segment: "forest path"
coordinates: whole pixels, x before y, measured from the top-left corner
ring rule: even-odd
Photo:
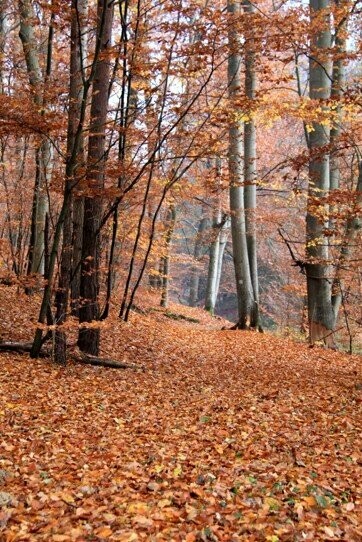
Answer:
[[[0,447],[0,503],[0,539],[6,541],[40,540],[57,542],[114,540],[125,541],[267,541],[338,540],[356,542],[362,540],[360,523],[362,482],[360,445],[361,413],[361,359],[300,344],[268,335],[249,332],[202,329],[203,325],[171,320],[157,313],[148,315],[134,314],[129,323],[108,322],[102,330],[102,342],[105,354],[144,366],[144,371],[104,369],[71,363],[65,368],[56,367],[49,361],[32,361],[26,356],[2,354],[0,374],[0,421],[2,436]]]

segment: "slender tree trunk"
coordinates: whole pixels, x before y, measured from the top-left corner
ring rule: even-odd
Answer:
[[[333,345],[333,334],[335,327],[335,316],[331,299],[332,284],[331,267],[329,263],[328,240],[324,234],[325,227],[328,223],[328,209],[326,205],[321,203],[321,199],[328,195],[330,188],[328,152],[325,147],[329,144],[329,131],[328,127],[318,122],[313,122],[313,129],[309,135],[309,150],[310,154],[308,195],[306,225],[306,234],[307,244],[306,249],[307,263],[306,267],[307,283],[309,332],[311,345],[318,340],[322,339],[329,345]],[[328,53],[331,43],[330,23],[328,14],[329,0],[310,0],[310,12],[312,31],[311,52],[309,68],[310,78],[310,98],[322,106],[330,96],[330,65]],[[319,25],[317,30],[315,26],[316,21]]]
[[[215,298],[214,307],[216,306],[217,298],[219,291],[222,273],[222,269],[225,249],[227,244],[229,233],[230,223],[227,219],[222,226],[219,235],[219,246],[218,257],[217,274],[215,290]]]
[[[81,304],[79,311],[80,324],[86,324],[99,319],[99,304],[98,300],[99,288],[100,238],[99,230],[102,212],[102,200],[101,193],[104,186],[105,154],[105,134],[108,106],[108,94],[110,79],[110,60],[106,54],[111,44],[113,14],[114,6],[107,0],[98,0],[98,26],[97,33],[101,38],[100,56],[95,67],[91,107],[90,133],[88,145],[87,174],[87,189],[93,191],[92,197],[85,197],[84,206],[84,213],[81,276],[80,290]],[[78,345],[83,352],[93,355],[98,355],[99,351],[100,329],[88,326],[79,328]]]
[[[336,29],[335,44],[335,57],[333,60],[332,72],[331,101],[334,101],[336,106],[336,117],[333,125],[330,131],[330,145],[331,149],[330,160],[330,191],[337,190],[340,188],[340,157],[338,153],[338,146],[342,128],[342,110],[339,101],[343,94],[343,89],[345,82],[345,61],[344,57],[346,50],[346,41],[347,19]],[[340,275],[340,266],[337,265],[336,275],[333,281],[332,290],[332,304],[336,320],[337,320],[339,311],[342,301],[342,295],[343,287]],[[330,212],[329,230],[334,233],[335,223],[335,218],[338,211],[338,204],[332,204]],[[342,246],[340,259],[345,259],[345,245],[343,242]],[[344,0],[334,0],[336,7],[340,7]],[[348,223],[346,230],[348,232]]]
[[[35,151],[36,169],[36,176],[34,190],[32,213],[28,273],[44,273],[44,236],[45,220],[48,209],[48,202],[46,190],[46,186],[51,172],[51,143],[44,137]],[[30,0],[19,0],[18,3],[20,18],[20,28],[19,35],[23,45],[24,54],[28,73],[29,81],[33,94],[34,103],[40,108],[44,108],[42,87],[44,83],[40,64],[38,48],[35,37],[32,22],[35,17],[34,11]]]
[[[254,297],[251,279],[246,234],[244,199],[243,150],[243,123],[233,114],[229,130],[229,162],[230,196],[231,227],[233,250],[233,255],[238,305],[238,320],[237,327],[244,329],[249,328],[251,323],[251,315]],[[242,59],[239,51],[240,45],[239,33],[237,27],[237,20],[240,15],[240,1],[228,0],[228,12],[230,16],[229,29],[229,47],[228,72],[229,95],[231,107],[235,108],[234,102],[241,88],[241,69]]]
[[[167,227],[165,243],[165,253],[162,259],[162,287],[161,302],[161,306],[167,308],[169,300],[169,294],[170,272],[170,265],[171,247],[173,234],[175,226],[176,218],[176,210],[173,204],[169,209],[167,220]]]
[[[251,113],[249,120],[245,122],[244,131],[244,166],[245,188],[244,195],[246,231],[248,254],[251,280],[253,289],[253,301],[250,320],[250,326],[257,329],[259,325],[259,295],[257,253],[256,220],[256,191],[257,171],[256,162],[257,158],[256,151],[256,129],[255,122],[253,118],[253,102],[256,96],[255,44],[253,33],[253,15],[255,12],[255,6],[247,0],[243,2],[246,18],[249,22],[245,37],[245,94],[249,101],[249,110]]]
[[[335,39],[335,57],[333,61],[331,93],[331,99],[336,102],[337,109],[335,121],[330,131],[330,143],[331,147],[330,164],[330,189],[335,190],[339,188],[340,182],[340,160],[338,154],[338,144],[341,133],[342,113],[340,105],[338,102],[343,94],[343,89],[345,82],[345,62],[344,55],[346,51],[346,34],[347,18],[344,23],[338,28]],[[336,6],[338,7],[346,0],[334,0]]]
[[[70,101],[68,133],[68,141],[73,139],[77,128],[77,122],[79,118],[82,104],[83,79],[85,67],[84,63],[87,56],[87,26],[88,0],[72,0],[72,11],[71,38],[72,48],[70,62],[71,73],[70,90],[71,101]],[[72,250],[71,295],[71,311],[74,316],[79,316],[80,285],[83,231],[84,205],[84,200],[83,196],[79,196],[76,189],[73,194],[72,207],[72,236],[71,240]],[[84,166],[84,139],[82,134],[79,151],[77,169]]]
[[[212,240],[209,251],[209,261],[207,281],[206,289],[205,302],[205,310],[206,310],[213,314],[215,305],[216,291],[217,278],[219,258],[219,225],[221,221],[221,213],[218,209],[217,213],[214,214],[212,226],[213,230],[212,235]]]
[[[199,223],[198,230],[195,241],[194,252],[194,264],[191,269],[190,283],[189,306],[195,307],[199,299],[198,295],[199,291],[200,272],[198,268],[198,263],[204,253],[204,244],[205,246],[204,234],[207,229],[209,225],[209,218],[203,215]]]
[[[359,161],[358,168],[358,175],[355,198],[354,204],[351,208],[349,217],[347,221],[344,236],[342,242],[339,259],[337,263],[335,277],[333,282],[332,295],[332,303],[336,319],[342,302],[343,283],[342,278],[342,269],[345,267],[353,252],[351,246],[354,240],[360,237],[362,222],[361,218],[362,214],[362,161]]]
[[[0,93],[5,94],[6,89],[5,64],[6,41],[7,19],[7,0],[0,0]]]

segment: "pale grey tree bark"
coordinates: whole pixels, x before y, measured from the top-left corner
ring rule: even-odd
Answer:
[[[205,300],[205,309],[213,315],[215,306],[217,294],[216,290],[217,284],[218,272],[219,256],[220,248],[219,237],[220,231],[219,231],[221,220],[221,210],[217,209],[214,213],[212,224],[212,238],[209,250],[209,260],[207,282]]]
[[[46,187],[50,180],[51,174],[52,152],[50,141],[44,136],[35,151],[36,171],[32,212],[28,273],[44,273],[44,234],[46,215],[48,211],[48,200],[46,191]],[[19,35],[22,42],[30,86],[32,90],[34,103],[41,109],[44,107],[43,92],[44,79],[40,63],[38,47],[34,32],[33,23],[35,16],[31,0],[18,0],[18,4],[20,19],[20,28]]]
[[[191,268],[190,277],[190,283],[189,304],[191,307],[195,307],[199,299],[199,292],[200,274],[199,263],[205,251],[205,233],[210,225],[209,217],[205,215],[205,211],[203,208],[203,214],[199,222],[198,229],[195,240],[193,259],[194,257],[194,263]]]
[[[335,52],[335,57],[333,61],[332,72],[331,99],[336,101],[336,118],[330,132],[331,155],[330,156],[330,190],[338,189],[340,185],[340,161],[337,150],[338,142],[341,134],[342,122],[342,114],[341,107],[338,101],[343,94],[343,90],[345,83],[345,62],[344,55],[346,51],[346,43],[347,17],[344,21],[336,30],[334,54]],[[334,0],[335,5],[338,7],[346,0]]]
[[[328,345],[332,345],[336,319],[332,303],[332,272],[329,260],[329,253],[328,240],[324,233],[325,228],[328,224],[329,210],[327,206],[321,202],[321,198],[327,196],[330,189],[329,158],[327,149],[330,139],[329,128],[319,122],[314,122],[308,139],[310,156],[309,167],[309,179],[306,224],[306,251],[307,261],[306,265],[309,331],[310,342],[313,343],[318,340],[323,339]],[[310,17],[312,30],[311,49],[309,65],[310,85],[310,98],[318,103],[318,106],[326,107],[326,102],[330,96],[331,83],[330,79],[331,69],[329,55],[329,49],[331,45],[330,16],[328,12],[329,0],[310,0]],[[314,27],[317,21],[318,28]]]
[[[241,10],[240,1],[228,0],[227,6],[230,19],[229,24],[229,37],[228,79],[230,106],[232,110],[229,131],[229,163],[230,197],[231,229],[232,237],[234,268],[235,272],[238,306],[238,319],[237,328],[246,329],[250,327],[252,311],[254,303],[254,297],[250,271],[246,231],[244,199],[243,123],[240,118],[241,114],[235,104],[235,100],[242,87],[241,69],[242,65],[242,57],[240,53],[240,38],[237,23]]]
[[[253,289],[253,302],[250,320],[250,326],[253,328],[259,328],[259,295],[257,251],[256,216],[256,208],[257,204],[256,195],[257,169],[256,136],[256,126],[252,113],[249,119],[245,122],[244,131],[244,167],[245,187],[244,192],[245,210],[246,232],[249,263],[251,280]],[[251,110],[256,97],[256,88],[257,82],[255,64],[255,43],[253,27],[253,15],[256,10],[254,5],[248,0],[244,0],[243,4],[245,16],[247,23],[247,28],[245,32],[245,94],[249,101],[249,110]]]
[[[217,301],[217,297],[219,293],[222,271],[225,249],[228,241],[230,226],[230,220],[227,218],[225,218],[220,230],[218,241],[219,239],[218,261],[217,270],[217,274],[215,290],[216,293],[215,298],[215,302],[214,307]]]

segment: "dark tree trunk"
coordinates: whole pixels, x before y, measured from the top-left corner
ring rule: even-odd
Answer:
[[[111,44],[113,13],[113,4],[106,0],[98,0],[98,26],[97,33],[100,44],[100,54],[95,67],[91,107],[90,133],[88,145],[87,172],[87,191],[90,195],[84,198],[84,215],[80,292],[81,301],[79,311],[80,324],[87,324],[100,319],[98,296],[99,292],[100,230],[102,210],[102,200],[101,193],[104,186],[105,152],[105,134],[108,105],[108,94],[110,78],[110,61],[106,53]],[[83,352],[97,356],[99,352],[100,331],[98,327],[84,325],[80,329],[78,339],[78,346]]]
[[[56,311],[56,322],[58,327],[55,333],[54,359],[57,363],[66,364],[66,335],[61,326],[66,321],[69,302],[69,294],[72,269],[74,268],[73,261],[73,225],[74,219],[72,215],[78,216],[79,212],[75,207],[74,202],[80,203],[78,198],[74,199],[71,189],[74,178],[67,178],[65,182],[70,192],[70,202],[64,218],[62,252],[58,287],[55,299]],[[81,37],[83,26],[83,22],[87,9],[87,0],[72,0],[71,40],[70,63],[69,102],[69,108],[67,142],[67,160],[71,160],[81,113],[83,92],[82,69],[82,58],[83,54]],[[84,141],[80,138],[78,151],[75,155],[72,170],[75,177],[80,164]]]

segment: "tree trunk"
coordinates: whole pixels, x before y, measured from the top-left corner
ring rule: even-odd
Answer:
[[[44,273],[44,236],[45,220],[48,209],[48,202],[46,188],[51,172],[51,145],[48,139],[43,138],[35,152],[36,168],[36,174],[34,190],[31,225],[31,232],[28,269],[28,274],[37,273]],[[44,109],[42,86],[44,83],[40,64],[38,48],[35,37],[32,22],[35,17],[34,11],[30,0],[19,0],[18,4],[20,19],[20,28],[19,35],[22,42],[29,80],[30,85],[32,89],[34,102],[38,108]]]
[[[307,262],[306,266],[308,305],[309,333],[311,345],[322,338],[328,345],[333,345],[333,334],[335,327],[335,316],[331,299],[331,267],[329,263],[328,240],[324,234],[325,227],[328,222],[328,207],[320,201],[328,195],[330,187],[329,170],[329,158],[326,147],[329,143],[329,131],[328,127],[318,122],[313,122],[313,129],[309,135],[309,150],[310,154],[308,195],[306,225],[306,250]],[[310,99],[318,102],[318,106],[323,106],[330,96],[330,63],[328,57],[328,50],[331,44],[330,22],[327,10],[329,6],[329,0],[310,0],[310,14],[312,27],[318,22],[318,29],[313,28],[309,68],[310,78]]]
[[[199,261],[203,255],[204,251],[204,231],[208,228],[209,222],[208,217],[204,216],[200,220],[196,237],[195,241],[194,252],[194,264],[191,269],[190,278],[190,285],[189,304],[191,307],[195,307],[199,299],[199,290],[200,272],[197,265]]]
[[[259,292],[257,258],[256,217],[256,184],[257,178],[256,157],[256,129],[255,122],[253,118],[253,101],[255,101],[256,87],[255,52],[255,41],[253,35],[253,16],[256,7],[247,0],[243,3],[247,21],[249,22],[245,37],[245,94],[249,101],[249,108],[250,116],[249,120],[245,122],[244,131],[244,166],[245,188],[244,196],[247,245],[251,279],[253,290],[253,301],[250,318],[250,327],[257,329],[259,325]]]
[[[217,298],[219,291],[221,279],[224,254],[228,239],[229,233],[230,222],[227,218],[221,228],[219,235],[219,246],[218,257],[217,274],[215,292],[215,300],[214,307],[216,306]]]
[[[110,78],[110,60],[106,53],[111,43],[113,12],[113,3],[109,3],[108,0],[98,0],[98,21],[97,36],[101,41],[99,58],[96,63],[91,105],[90,134],[88,144],[87,173],[87,190],[93,193],[85,198],[84,204],[83,240],[82,247],[81,281],[80,286],[81,305],[79,311],[80,324],[87,324],[99,319],[99,304],[98,300],[99,286],[100,240],[99,228],[102,216],[102,200],[101,193],[104,186],[105,152],[105,134],[108,105],[108,93]],[[99,352],[100,329],[96,327],[85,326],[80,328],[78,339],[78,346],[83,352],[97,356]]]
[[[66,211],[64,221],[60,270],[58,287],[55,299],[56,311],[56,318],[57,328],[55,334],[54,358],[56,362],[62,364],[66,364],[66,335],[61,326],[66,321],[69,302],[69,294],[72,272],[79,274],[76,266],[81,259],[74,261],[74,244],[78,249],[79,241],[73,238],[73,226],[81,213],[82,205],[82,198],[74,198],[71,188],[74,178],[66,178],[66,183],[70,192],[70,203]],[[83,92],[82,70],[83,54],[81,37],[84,30],[83,21],[87,12],[87,6],[88,0],[72,0],[71,39],[70,62],[69,101],[67,144],[67,160],[71,159],[81,112]],[[83,136],[79,142],[79,151],[74,158],[73,175],[77,176],[77,169],[82,162],[83,146]]]
[[[346,50],[346,32],[347,18],[342,25],[337,28],[335,39],[335,57],[333,61],[332,72],[331,99],[336,102],[337,109],[336,110],[337,115],[330,131],[330,143],[331,147],[330,166],[330,189],[335,190],[339,188],[340,182],[340,160],[338,156],[338,143],[341,133],[342,111],[338,101],[341,97],[343,93],[343,87],[345,83],[345,61],[344,57]],[[337,7],[345,0],[334,0]]]
[[[82,78],[85,68],[85,59],[87,58],[88,38],[87,26],[88,0],[72,0],[72,16],[71,39],[72,47],[70,63],[71,72],[70,91],[71,100],[69,110],[68,140],[74,139],[82,105],[83,82]],[[81,271],[82,244],[83,230],[84,202],[83,197],[78,195],[76,189],[73,194],[72,207],[72,236],[71,240],[72,248],[71,299],[71,311],[74,316],[79,316],[80,283]],[[84,141],[83,134],[81,134],[76,170],[80,167],[84,166]]]
[[[254,298],[250,272],[246,232],[244,200],[243,155],[243,123],[234,114],[230,120],[229,135],[229,163],[230,197],[231,226],[233,250],[233,255],[238,305],[238,320],[237,327],[243,329],[249,328],[251,324],[251,316]],[[228,0],[228,12],[230,17],[229,28],[229,47],[228,70],[229,96],[231,108],[235,111],[236,107],[233,103],[238,96],[241,86],[241,61],[239,35],[237,28],[237,21],[240,16],[240,1]]]
[[[355,199],[354,204],[351,208],[348,220],[347,221],[344,236],[342,242],[339,259],[337,264],[335,277],[333,282],[332,293],[332,303],[336,319],[342,302],[343,281],[342,280],[342,270],[346,265],[353,251],[351,248],[352,243],[360,234],[362,223],[361,217],[362,213],[362,160],[359,164]]]
[[[219,265],[220,251],[220,232],[221,214],[221,210],[219,210],[214,214],[212,228],[213,228],[212,235],[212,240],[209,251],[209,263],[206,289],[205,302],[205,310],[209,311],[212,315],[214,312],[217,295],[217,289]]]
[[[7,0],[0,0],[0,93],[5,95],[6,86],[7,88],[5,69],[6,42],[7,22]]]
[[[169,299],[169,293],[170,271],[170,254],[171,250],[172,238],[175,226],[176,218],[176,211],[174,205],[171,205],[168,213],[167,222],[167,229],[165,243],[165,254],[162,258],[162,287],[161,302],[161,306],[167,308]]]

